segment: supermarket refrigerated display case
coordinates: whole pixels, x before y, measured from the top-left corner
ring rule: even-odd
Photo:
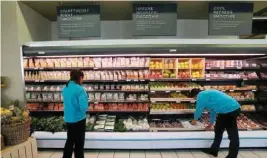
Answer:
[[[25,87],[26,104],[33,117],[38,116],[44,119],[53,116],[63,116],[63,106],[61,94],[61,89],[69,78],[69,70],[74,69],[80,69],[85,73],[84,86],[89,96],[88,121],[85,148],[110,149],[153,149],[164,148],[168,149],[175,148],[207,148],[213,140],[213,132],[204,130],[209,116],[205,113],[196,126],[192,126],[189,122],[195,110],[195,100],[189,97],[190,90],[194,88],[207,89],[217,89],[223,91],[238,100],[241,105],[242,113],[238,120],[240,132],[240,147],[267,147],[267,132],[263,123],[266,117],[254,118],[252,113],[262,113],[266,103],[263,99],[267,96],[264,87],[267,81],[264,76],[266,69],[263,64],[267,54],[267,40],[262,40],[142,40],[107,40],[73,41],[33,42],[22,47]],[[63,148],[66,137],[63,127],[59,129],[53,129],[53,133],[49,131],[36,131],[32,134],[37,138],[39,148]],[[227,147],[228,143],[227,136],[225,134],[221,147]],[[136,147],[136,143],[141,144]]]

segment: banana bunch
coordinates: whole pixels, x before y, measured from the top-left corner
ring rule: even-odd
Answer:
[[[4,108],[1,107],[1,112],[0,113],[1,117],[10,116],[12,116],[13,113],[8,109]]]

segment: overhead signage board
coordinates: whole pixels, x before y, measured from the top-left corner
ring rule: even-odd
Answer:
[[[133,36],[176,36],[177,28],[177,4],[133,4],[133,16],[132,14],[133,22]]]
[[[83,37],[97,37],[101,35],[100,30],[100,6],[98,5],[94,5],[90,6],[74,7],[69,7],[61,6],[57,8],[57,14],[58,32],[58,36],[63,38],[67,38],[76,37],[76,38]]]
[[[253,9],[253,4],[251,3],[210,3],[209,6],[209,35],[246,35],[251,34],[252,29]]]

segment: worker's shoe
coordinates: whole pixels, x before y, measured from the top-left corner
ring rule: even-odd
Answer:
[[[219,154],[215,152],[210,150],[211,149],[203,149],[202,152],[207,153],[205,154],[211,155],[215,157],[219,156],[217,155]]]

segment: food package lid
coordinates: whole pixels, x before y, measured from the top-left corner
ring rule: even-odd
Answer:
[[[112,126],[110,125],[114,126],[115,122],[106,122],[105,125],[108,126]]]
[[[105,121],[96,121],[96,124],[99,125],[104,125],[105,123]]]
[[[104,129],[106,127],[103,125],[96,125],[95,124],[94,129]]]
[[[105,126],[105,130],[114,130],[114,126]]]
[[[108,115],[107,118],[110,119],[115,119],[116,117],[116,115]]]

